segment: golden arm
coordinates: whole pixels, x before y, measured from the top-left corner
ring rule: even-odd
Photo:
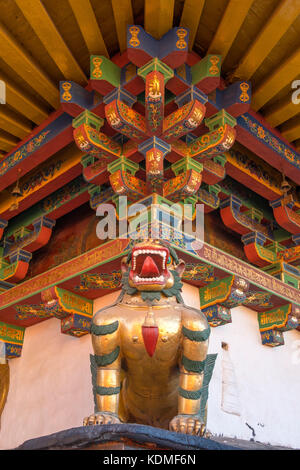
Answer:
[[[120,372],[121,368],[119,332],[119,321],[105,320],[101,314],[100,318],[95,317],[91,328],[93,349],[95,362],[97,366],[96,387],[96,412],[91,416],[84,420],[84,424],[104,424],[120,422],[118,417],[118,413],[120,390]]]
[[[182,354],[179,366],[180,370],[178,397],[178,415],[171,421],[170,426],[171,430],[179,431],[185,433],[192,434],[196,434],[204,432],[204,423],[201,422],[199,416],[201,396],[201,389],[203,381],[205,361],[207,356],[208,344],[208,339],[210,332],[210,328],[204,316],[190,314],[183,317],[182,332]]]

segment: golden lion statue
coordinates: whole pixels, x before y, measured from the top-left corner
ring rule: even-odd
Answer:
[[[122,260],[122,292],[116,303],[100,310],[94,315],[91,330],[94,354],[91,358],[91,367],[95,377],[94,383],[95,413],[84,419],[84,425],[104,424],[126,422],[150,425],[188,434],[204,435],[205,429],[204,418],[208,384],[204,381],[210,328],[205,317],[200,310],[186,306],[181,297],[181,277],[184,270],[184,262],[178,258],[174,249],[165,242],[157,240],[147,240],[135,244],[128,256]]]

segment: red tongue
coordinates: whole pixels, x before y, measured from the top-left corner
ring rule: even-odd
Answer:
[[[140,276],[145,277],[155,277],[159,276],[159,271],[156,264],[150,256],[147,256],[145,260],[144,261],[140,274]]]
[[[155,351],[158,338],[159,331],[157,326],[147,326],[143,325],[142,328],[142,334],[146,350],[150,357],[152,357]]]

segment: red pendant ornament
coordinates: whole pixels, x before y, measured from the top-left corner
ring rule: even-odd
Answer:
[[[153,356],[155,351],[158,338],[159,330],[157,326],[147,326],[143,325],[142,328],[142,334],[144,342],[145,348],[150,357],[152,357]]]
[[[142,326],[142,334],[145,347],[146,350],[150,357],[152,357],[153,356],[155,351],[159,333],[159,329],[155,322],[154,315],[152,309],[152,307],[150,306],[145,318],[144,323]]]

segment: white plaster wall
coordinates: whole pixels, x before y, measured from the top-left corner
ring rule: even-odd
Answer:
[[[94,409],[94,403],[92,391],[89,355],[92,351],[90,335],[86,335],[80,338],[71,337],[60,332],[60,321],[56,319],[50,319],[26,329],[25,334],[22,356],[9,361],[10,369],[10,387],[6,404],[1,418],[0,441],[0,449],[10,449],[22,444],[25,440],[46,435],[66,429],[81,426],[84,417],[92,413]],[[113,293],[95,302],[97,309],[113,302],[117,295]]]
[[[299,411],[300,381],[300,356],[295,348],[300,345],[300,333],[296,331],[284,333],[285,345],[272,349],[261,345],[256,313],[244,307],[240,307],[232,310],[233,323],[212,330],[209,353],[219,353],[211,383],[208,413],[208,428],[214,434],[250,440],[253,434],[245,422],[255,430],[255,441],[300,448]],[[88,416],[93,410],[89,355],[92,351],[90,336],[75,338],[60,333],[60,322],[55,318],[26,329],[22,357],[10,361],[10,388],[6,405],[2,415],[0,434],[0,449],[14,448],[26,440],[73,427],[81,426],[83,417]],[[229,388],[225,386],[225,401],[231,400],[240,415],[234,415],[226,412],[221,408],[222,396],[222,380],[227,378],[222,370],[224,351],[221,347],[221,341],[228,343],[231,368],[234,373],[234,381]],[[187,305],[199,307],[198,288],[184,284],[183,295]],[[119,294],[114,293],[96,300],[94,304],[94,311],[113,302]]]
[[[238,307],[232,310],[232,323],[212,329],[210,340],[209,352],[219,352],[210,386],[210,393],[208,405],[208,427],[211,433],[248,440],[253,437],[253,433],[246,423],[253,428],[256,441],[295,448],[300,448],[300,409],[299,405],[300,387],[300,357],[299,353],[300,341],[300,334],[297,330],[284,333],[285,345],[275,348],[266,347],[261,344],[256,312],[244,307]],[[228,413],[222,410],[221,406],[222,394],[222,380],[224,376],[222,369],[222,364],[225,352],[221,347],[222,340],[229,345],[229,353],[236,379],[235,387],[236,407],[239,411],[240,416]]]

